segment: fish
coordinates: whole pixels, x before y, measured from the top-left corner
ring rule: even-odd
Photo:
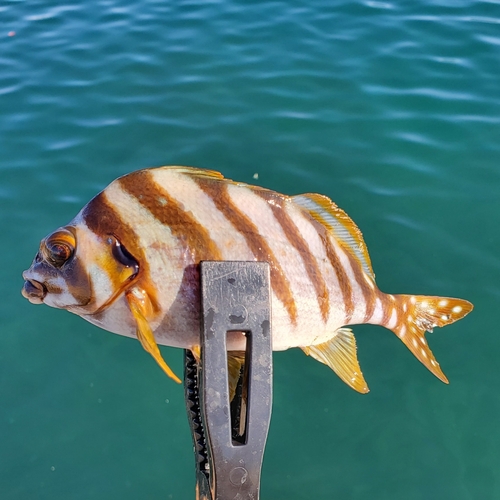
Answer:
[[[368,251],[361,232],[349,216],[326,196],[312,193],[289,196],[261,187],[227,179],[219,172],[192,167],[166,166],[134,171],[115,180],[81,209],[73,220],[43,238],[30,268],[23,273],[24,282],[22,293],[30,302],[67,310],[107,331],[137,339],[170,378],[181,382],[163,359],[158,344],[189,349],[198,357],[200,350],[200,292],[199,265],[201,261],[265,261],[270,265],[272,344],[274,352],[297,347],[316,360],[330,367],[348,386],[363,394],[369,390],[358,361],[356,339],[350,326],[365,323],[382,326],[394,333],[426,368],[444,383],[448,380],[430,349],[425,334],[463,318],[474,308],[468,300],[446,297],[383,293],[377,286]],[[246,345],[244,332],[228,332],[227,348],[234,361],[232,371],[238,372]]]

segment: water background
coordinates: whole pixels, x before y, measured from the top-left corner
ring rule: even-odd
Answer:
[[[500,10],[499,1],[353,1],[291,0],[286,2],[109,0],[95,2],[0,1],[0,386],[0,493],[4,499],[194,499],[194,465],[182,389],[169,380],[135,341],[107,333],[66,312],[29,304],[20,294],[22,270],[29,266],[42,236],[68,222],[87,201],[117,176],[143,167],[167,164],[193,165],[221,171],[227,177],[289,193],[322,192],[347,211],[363,231],[380,288],[386,292],[459,296],[473,301],[476,310],[465,319],[429,336],[430,345],[451,383],[448,387],[432,376],[390,331],[371,326],[355,327],[361,365],[371,390],[365,397],[349,389],[328,368],[294,350],[275,354],[274,410],[262,477],[262,499],[453,500],[500,499],[500,437],[498,301],[500,297]],[[164,356],[177,373],[182,372],[182,351],[164,347]]]

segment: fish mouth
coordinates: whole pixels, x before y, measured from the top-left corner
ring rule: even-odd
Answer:
[[[41,304],[47,293],[47,289],[44,284],[32,279],[25,278],[25,282],[21,292],[24,297],[34,304]]]

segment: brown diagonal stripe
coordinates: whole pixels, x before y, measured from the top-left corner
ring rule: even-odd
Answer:
[[[320,235],[323,242],[326,254],[329,261],[336,274],[339,285],[342,295],[345,307],[345,315],[346,313],[345,321],[347,325],[351,319],[354,312],[353,292],[349,278],[334,248],[327,230],[324,226],[320,226],[323,230]],[[320,224],[316,221],[317,224]]]
[[[106,191],[103,191],[90,201],[84,209],[82,214],[84,222],[90,230],[98,236],[103,237],[114,235],[126,249],[139,263],[141,277],[153,305],[157,311],[158,305],[155,288],[151,284],[149,264],[145,256],[144,250],[139,244],[139,239],[134,229],[123,218],[115,207],[106,197]],[[114,281],[112,276],[109,278]]]
[[[339,245],[347,251],[344,252],[349,262],[356,282],[359,286],[362,292],[365,303],[365,314],[364,323],[373,315],[373,313],[375,306],[375,301],[376,295],[375,291],[370,288],[364,277],[365,273],[362,262],[345,241],[339,239]],[[345,226],[344,222],[336,217],[349,233],[350,232],[349,228]],[[345,212],[339,211],[346,217],[350,220]],[[322,216],[317,213],[318,218]],[[325,228],[330,225],[325,224]],[[351,295],[352,297],[352,290]]]
[[[348,277],[332,245],[328,235],[332,232],[329,228],[329,224],[325,223],[319,213],[312,213],[311,218],[321,225],[326,233],[327,249],[327,254],[331,263],[335,270],[343,291],[343,295],[346,306],[346,321],[350,320],[354,311],[354,307],[352,287]],[[354,279],[361,289],[365,302],[366,309],[365,314],[365,321],[370,318],[373,313],[375,306],[375,300],[376,294],[369,286],[364,278],[364,271],[360,260],[348,251],[344,251],[345,254],[348,259],[354,275]],[[345,243],[343,241],[339,241],[340,248],[344,247]],[[349,301],[346,303],[346,296],[349,296]],[[347,284],[348,288],[344,289]]]
[[[324,323],[328,320],[330,309],[330,301],[329,292],[317,261],[299,230],[283,206],[284,198],[275,194],[271,191],[257,188],[252,191],[268,202],[276,220],[280,225],[285,235],[290,243],[298,252],[302,260],[310,281],[314,286]]]
[[[364,322],[366,322],[370,319],[373,314],[375,307],[376,292],[369,286],[364,277],[365,272],[363,268],[361,263],[358,258],[353,256],[349,253],[346,254],[349,260],[354,273],[355,279],[361,289],[364,299],[366,308],[365,313]]]
[[[310,221],[315,228],[323,243],[326,255],[336,275],[342,295],[345,309],[345,324],[348,324],[351,319],[354,312],[353,292],[349,278],[345,270],[343,265],[338,256],[331,240],[333,233],[323,219],[320,214],[310,210],[304,209],[304,213],[308,216]]]
[[[83,211],[83,219],[88,228],[98,236],[103,237],[110,235],[114,235],[136,259],[144,257],[142,249],[138,244],[139,240],[134,229],[124,220],[119,212],[111,202],[106,198],[106,191],[103,191],[89,202]]]
[[[379,291],[378,290],[378,295],[377,295],[380,300],[382,305],[383,315],[380,324],[384,325],[385,324],[390,320],[391,313],[392,311],[392,307],[391,302],[388,296]]]
[[[243,235],[247,244],[257,260],[268,262],[270,266],[271,282],[272,289],[278,298],[283,304],[288,314],[293,325],[297,324],[297,307],[292,293],[290,284],[278,260],[265,239],[261,236],[257,227],[247,216],[236,207],[229,195],[227,189],[227,183],[203,178],[196,179],[199,186],[212,200],[217,208],[226,218],[233,225],[234,229]]]
[[[177,237],[180,243],[192,253],[196,265],[202,260],[222,260],[222,256],[216,244],[212,239],[208,231],[192,214],[185,211],[181,205],[169,195],[167,191],[158,185],[148,170],[143,170],[119,179],[120,186],[150,212],[156,220],[169,227],[173,235]]]

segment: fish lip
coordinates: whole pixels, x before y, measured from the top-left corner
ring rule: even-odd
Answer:
[[[23,276],[25,280],[23,287],[21,291],[22,295],[32,303],[35,304],[39,304],[43,303],[43,300],[47,294],[47,287],[42,283],[32,279],[28,279],[23,272]]]

